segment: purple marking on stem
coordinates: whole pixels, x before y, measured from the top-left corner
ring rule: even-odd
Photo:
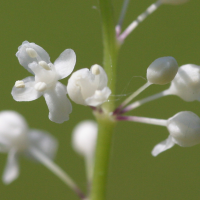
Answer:
[[[121,113],[121,111],[123,107],[121,104],[120,106],[115,109],[113,113],[113,115],[119,115],[117,114]]]
[[[76,194],[80,197],[80,199],[84,200],[86,197],[86,196],[79,188],[75,188],[74,190]]]
[[[129,116],[124,116],[118,115],[120,116],[116,116],[116,119],[119,121],[130,121],[129,118]]]

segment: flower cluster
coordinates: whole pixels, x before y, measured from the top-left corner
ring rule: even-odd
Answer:
[[[27,124],[25,120],[21,115],[16,112],[12,111],[2,111],[0,114],[0,152],[8,153],[8,158],[4,173],[3,174],[3,181],[6,185],[10,183],[18,177],[19,173],[19,166],[18,161],[20,156],[23,155],[28,158],[38,161],[38,157],[34,154],[35,149],[36,150],[48,158],[48,159],[53,160],[57,149],[57,140],[48,133],[40,130],[34,129],[29,129]]]
[[[12,90],[12,94],[13,98],[17,101],[31,101],[37,99],[43,95],[46,101],[47,105],[49,109],[49,119],[54,122],[58,123],[62,123],[69,119],[69,115],[72,111],[72,106],[66,95],[68,93],[71,99],[76,103],[95,107],[100,105],[106,101],[109,97],[111,93],[110,89],[107,86],[107,76],[104,70],[101,66],[97,65],[93,65],[90,71],[86,68],[74,72],[69,80],[67,87],[62,84],[58,80],[65,78],[71,74],[74,68],[76,61],[76,56],[74,51],[70,49],[64,50],[53,64],[50,62],[50,58],[47,52],[43,48],[39,46],[34,43],[29,43],[27,40],[20,45],[16,54],[20,64],[31,73],[34,75],[21,80],[17,80]]]
[[[76,53],[71,49],[65,49],[52,64],[48,53],[41,47],[34,43],[24,41],[18,49],[16,55],[21,65],[33,75],[20,80],[16,81],[11,93],[15,101],[33,101],[44,95],[49,111],[49,119],[56,123],[62,123],[69,120],[69,116],[72,111],[72,105],[67,96],[77,104],[91,107],[95,116],[101,119],[108,119],[113,123],[119,121],[130,121],[157,125],[166,127],[169,133],[168,138],[156,145],[151,152],[154,157],[166,150],[171,148],[176,144],[183,147],[189,147],[200,143],[200,118],[195,114],[189,111],[180,112],[168,119],[160,119],[123,115],[146,103],[167,95],[175,95],[188,102],[197,100],[200,101],[200,66],[194,64],[190,64],[179,66],[175,58],[170,56],[158,58],[151,63],[147,69],[146,76],[147,82],[141,87],[127,98],[114,110],[107,110],[102,105],[107,102],[112,92],[108,85],[108,77],[104,68],[97,64],[92,65],[90,69],[84,68],[73,72],[76,62]],[[0,114],[0,152],[8,153],[8,158],[3,177],[3,182],[8,185],[19,176],[19,167],[18,158],[21,156],[37,161],[43,164],[54,173],[77,194],[82,199],[87,199],[70,177],[58,166],[53,161],[57,148],[57,140],[48,133],[40,130],[29,128],[24,118],[16,112],[12,111],[2,111]],[[88,184],[90,188],[93,178],[94,164],[99,124],[89,119],[78,124],[74,129],[72,135],[72,145],[74,150],[83,157],[85,161]],[[153,4],[133,22],[129,25],[125,31],[121,34],[121,26],[123,19],[123,10],[122,18],[116,27],[116,42],[120,47],[126,38],[147,16],[155,11],[161,4],[170,4],[174,5],[183,4],[189,0],[159,0]],[[129,103],[143,91],[150,86],[155,84],[160,85],[170,84],[169,88],[161,92],[132,103]],[[69,77],[67,86],[58,81],[67,77]]]

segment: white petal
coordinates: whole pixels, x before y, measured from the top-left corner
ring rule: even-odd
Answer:
[[[83,69],[81,69],[73,73],[68,82],[67,89],[68,94],[71,99],[76,103],[78,104],[87,105],[85,102],[85,99],[93,95],[96,89],[96,85],[94,83],[94,77],[89,70],[90,69],[85,68]]]
[[[104,69],[99,65],[96,64],[92,66],[90,70],[91,72],[92,70],[92,68],[98,66],[100,72],[99,75],[95,75],[95,84],[96,84],[99,86],[95,89],[99,90],[103,90],[102,89],[107,86],[108,80],[107,75]]]
[[[23,80],[24,84],[25,82],[25,87],[23,88],[17,88],[14,86],[11,93],[14,99],[14,100],[19,101],[31,101],[39,98],[43,93],[36,90],[35,89],[34,87],[35,83],[35,77],[28,77],[24,79]]]
[[[151,152],[153,156],[156,156],[164,151],[166,151],[168,149],[172,148],[174,145],[174,141],[173,143],[172,138],[170,135],[167,139],[158,144],[153,148],[152,152]]]
[[[9,184],[17,178],[19,174],[19,173],[18,156],[16,151],[17,150],[13,149],[9,152],[8,157],[7,163],[3,174],[3,181],[5,184]]]
[[[49,119],[54,122],[58,123],[62,123],[65,121],[69,120],[69,115],[72,111],[72,107],[70,102],[66,95],[67,93],[66,88],[62,83],[58,82],[57,81],[55,88],[50,90],[48,90],[44,93],[44,97],[46,101],[47,105],[49,109]]]
[[[54,63],[55,68],[57,73],[59,77],[59,80],[64,78],[70,75],[72,72],[74,68],[76,61],[76,56],[75,52],[71,49],[65,49],[67,50],[63,51]]]
[[[29,136],[30,146],[35,148],[37,149],[46,156],[51,159],[54,159],[55,155],[57,150],[58,144],[57,140],[52,136],[49,133],[35,129],[31,129],[29,133]],[[32,154],[28,152],[28,156],[33,158],[37,160]]]
[[[95,107],[100,105],[105,102],[106,102],[111,93],[111,90],[107,87],[106,87],[102,90],[96,90],[93,96],[90,97],[85,100],[87,104],[87,105],[94,106],[95,106]]]
[[[85,100],[84,100],[82,95],[81,92],[81,87],[76,84],[71,78],[68,82],[67,88],[67,92],[69,96],[75,103],[83,105],[86,105]]]
[[[28,54],[27,55],[26,48],[33,48],[37,53],[39,57],[38,59],[41,60],[45,61],[46,63],[50,63],[50,58],[48,54],[43,48],[39,46],[34,43],[29,43],[28,41],[24,41],[26,42],[23,42],[21,46],[19,46],[18,51],[16,54],[16,55],[18,58],[20,64],[26,69],[33,74],[34,74],[30,68],[28,68],[28,64],[32,63],[33,62],[38,60],[35,58],[31,58]]]

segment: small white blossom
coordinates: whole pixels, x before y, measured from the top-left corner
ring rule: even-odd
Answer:
[[[94,156],[96,145],[98,128],[96,122],[89,120],[85,120],[80,123],[74,128],[72,136],[72,145],[74,149],[76,152],[84,157],[86,166],[88,182],[92,180],[94,163]]]
[[[184,111],[178,113],[172,117],[167,120],[167,127],[170,135],[167,139],[156,145],[152,151],[152,156],[156,156],[162,152],[174,146],[174,144],[178,144],[180,146],[185,147],[189,147],[200,143],[200,118],[195,114],[189,111]]]
[[[21,65],[31,73],[34,75],[26,78],[20,81],[16,82],[12,90],[12,94],[13,98],[17,101],[31,101],[36,99],[43,95],[46,101],[47,105],[49,109],[49,119],[57,123],[62,123],[69,119],[69,115],[72,111],[72,107],[70,102],[66,96],[67,92],[65,86],[57,81],[70,75],[74,68],[76,61],[76,56],[73,50],[67,49],[61,53],[57,60],[53,64],[50,62],[50,58],[47,52],[43,48],[39,46],[34,43],[30,43],[26,41],[18,48],[16,55]]]
[[[95,146],[96,146],[97,134],[98,129],[97,128],[97,124],[93,121],[89,120],[85,120],[76,125],[76,126],[73,131],[72,140],[72,145],[75,151],[80,154],[87,157],[92,157],[94,156]]]
[[[92,66],[90,70],[86,68],[82,69],[79,70],[73,73],[68,82],[67,89],[68,94],[69,96],[75,103],[84,105],[95,106],[95,107],[100,105],[106,101],[110,95],[111,94],[111,90],[107,87],[108,78],[106,73],[102,67],[96,64]]]
[[[174,78],[178,70],[178,65],[176,60],[172,57],[163,57],[156,59],[147,69],[147,79],[150,83],[162,85],[166,84],[172,81]]]
[[[178,5],[181,4],[188,2],[190,0],[160,0],[161,3],[166,4]]]
[[[199,66],[192,64],[188,64],[180,67],[174,79],[171,83],[171,85],[168,91],[171,94],[179,96],[181,98],[186,101],[192,101],[196,100],[200,101],[200,66]]]
[[[39,130],[33,129],[29,129],[27,124],[25,120],[21,115],[16,112],[12,111],[2,111],[0,114],[0,152],[8,153],[8,158],[6,166],[3,175],[3,181],[5,184],[9,184],[17,178],[19,174],[19,166],[18,159],[21,154],[29,158],[31,158],[37,161],[37,159],[31,152],[31,148],[35,148],[39,151],[44,155],[50,159],[54,158],[57,148],[57,141],[51,136],[47,133]]]

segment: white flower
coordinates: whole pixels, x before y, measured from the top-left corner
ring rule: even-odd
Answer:
[[[156,156],[160,153],[174,146],[174,144],[178,144],[180,146],[185,147],[189,147],[197,144],[200,143],[200,118],[195,114],[189,111],[184,111],[178,113],[172,117],[167,120],[167,127],[170,135],[167,139],[156,145],[152,151],[152,156]]]
[[[85,120],[76,125],[76,126],[73,131],[72,140],[72,145],[75,151],[80,154],[84,156],[93,156],[94,154],[96,144],[97,134],[97,126],[96,122],[89,120]]]
[[[180,67],[174,79],[171,83],[171,85],[169,89],[169,93],[172,94],[179,96],[181,98],[186,101],[190,101],[199,100],[200,102],[200,66],[199,66],[192,64],[188,64]]]
[[[147,69],[147,78],[150,83],[162,85],[166,84],[172,81],[174,78],[178,70],[178,65],[176,60],[172,57],[163,57],[156,59]]]
[[[17,101],[31,101],[36,99],[43,95],[46,101],[47,105],[49,109],[49,119],[57,123],[62,123],[69,119],[69,115],[72,111],[72,107],[70,102],[66,96],[67,92],[65,86],[57,81],[70,75],[74,68],[76,61],[76,56],[73,50],[67,49],[61,53],[57,60],[53,64],[50,62],[50,58],[47,52],[43,48],[39,46],[34,43],[30,43],[26,41],[18,48],[18,52],[16,54],[21,65],[31,73],[36,76],[31,76],[24,79],[20,81],[16,81],[15,85],[12,90],[12,94],[13,98]]]
[[[86,120],[81,122],[74,128],[72,136],[72,145],[74,149],[78,154],[82,155],[85,159],[86,166],[88,178],[90,181],[92,178],[93,173],[94,155],[96,146],[97,134],[98,130],[97,123],[93,121],[89,120]]]
[[[67,89],[68,94],[69,96],[75,103],[84,105],[95,106],[95,107],[100,105],[106,101],[110,95],[111,94],[111,90],[107,87],[108,78],[106,73],[102,67],[96,64],[92,66],[90,70],[86,68],[82,69],[79,70],[73,73],[68,82]]]
[[[19,168],[18,159],[21,154],[29,158],[37,159],[31,152],[31,148],[35,148],[39,151],[44,155],[50,159],[54,158],[57,148],[57,141],[51,136],[45,132],[38,130],[33,129],[29,129],[27,124],[25,120],[21,115],[16,112],[12,111],[2,111],[0,114],[0,152],[8,153],[8,158],[6,166],[3,175],[3,181],[5,184],[9,184],[17,178],[19,174]]]
[[[190,0],[160,0],[161,3],[165,4],[169,4],[176,5],[185,3],[189,1]]]

